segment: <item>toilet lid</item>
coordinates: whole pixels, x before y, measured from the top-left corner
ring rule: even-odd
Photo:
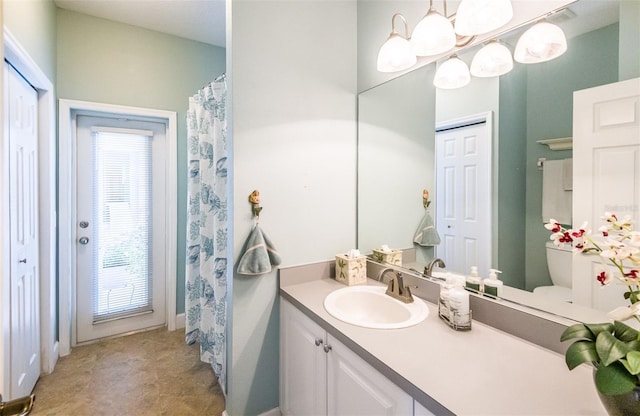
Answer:
[[[560,286],[542,286],[534,289],[533,292],[541,295],[561,301],[568,302],[572,302],[572,289]]]

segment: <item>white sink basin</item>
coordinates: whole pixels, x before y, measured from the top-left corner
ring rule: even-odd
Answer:
[[[423,321],[429,315],[429,310],[425,302],[414,296],[414,303],[404,303],[385,294],[386,286],[350,286],[332,292],[325,298],[324,306],[328,313],[337,319],[357,326],[380,329],[392,329],[403,328],[415,325]]]

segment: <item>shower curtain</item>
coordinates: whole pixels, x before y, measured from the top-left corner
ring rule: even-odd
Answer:
[[[225,390],[226,382],[226,319],[227,299],[226,295],[227,267],[227,159],[225,106],[226,102],[226,83],[224,73],[190,98],[187,116],[188,146],[188,180],[187,245],[185,283],[186,343],[200,342],[200,359],[211,364],[221,387]]]

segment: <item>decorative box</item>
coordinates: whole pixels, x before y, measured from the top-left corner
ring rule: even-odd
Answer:
[[[335,272],[335,280],[349,286],[361,284],[366,284],[367,279],[366,272],[366,256],[362,256],[351,258],[346,255],[336,255]]]
[[[373,249],[373,259],[377,262],[382,263],[386,263],[401,266],[402,264],[402,251],[398,250],[384,251]]]

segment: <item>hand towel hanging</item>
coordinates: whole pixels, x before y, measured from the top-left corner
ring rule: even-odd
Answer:
[[[436,246],[440,244],[440,237],[434,225],[434,221],[430,213],[429,208],[431,202],[429,199],[429,193],[427,189],[423,189],[423,206],[425,210],[425,213],[414,236],[414,243],[415,243],[421,246]]]
[[[273,266],[277,266],[282,262],[279,254],[269,239],[264,233],[260,227],[256,224],[250,234],[245,244],[245,249],[238,263],[238,273],[248,275],[257,275],[271,272]]]

